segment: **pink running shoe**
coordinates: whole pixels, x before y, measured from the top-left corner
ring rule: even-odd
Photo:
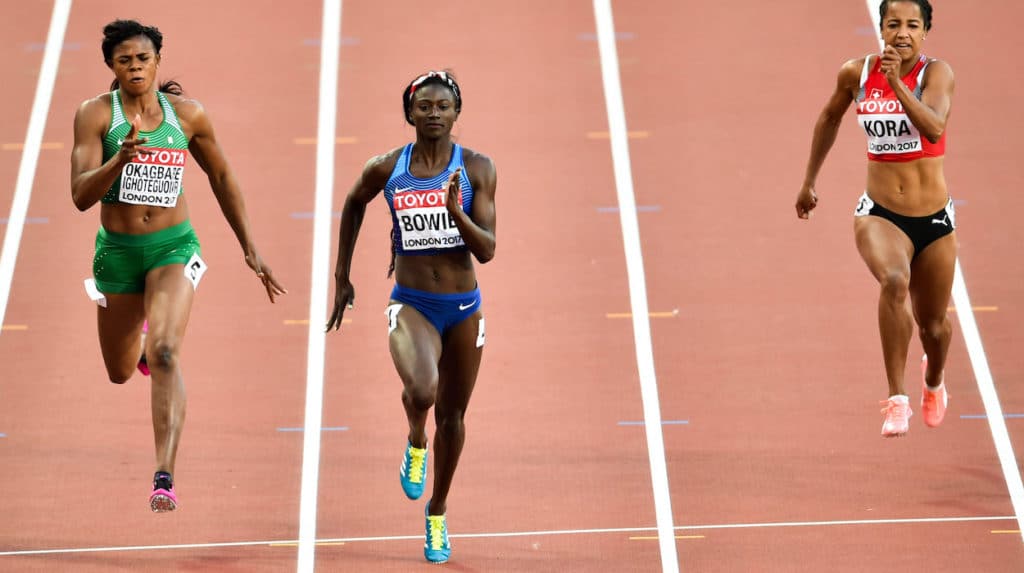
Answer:
[[[924,379],[927,368],[927,354],[922,358],[922,394],[921,405],[924,422],[928,427],[936,427],[940,425],[944,418],[949,397],[943,382],[938,390],[931,390]]]
[[[153,491],[150,497],[150,507],[153,512],[158,513],[174,511],[177,505],[177,500],[173,486],[169,490],[160,488]]]
[[[150,371],[144,350],[137,364],[137,368],[139,372],[145,376],[150,376]],[[144,321],[142,329],[143,337],[143,341],[145,340],[145,336],[148,332],[148,321]]]
[[[888,399],[880,403],[885,406],[880,412],[886,415],[881,432],[882,436],[887,438],[892,437],[901,437],[907,433],[912,412],[909,406],[909,401],[907,396],[893,396]]]
[[[173,484],[170,475],[164,472],[158,472],[154,478],[154,487],[149,499],[150,505],[152,511],[158,513],[174,511],[177,506],[177,498],[175,494]]]

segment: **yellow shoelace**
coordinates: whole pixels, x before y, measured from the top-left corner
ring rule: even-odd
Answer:
[[[425,457],[427,453],[427,449],[421,449],[413,447],[409,448],[410,457],[409,480],[413,483],[422,483],[424,478],[425,462]]]
[[[446,525],[446,521],[445,516],[428,516],[430,545],[433,550],[440,550],[444,548],[444,537]]]

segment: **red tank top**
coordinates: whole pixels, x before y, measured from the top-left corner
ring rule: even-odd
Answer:
[[[868,55],[865,59],[856,101],[858,121],[866,135],[868,144],[867,154],[869,161],[904,162],[926,157],[938,157],[944,155],[946,134],[942,134],[938,142],[932,143],[921,135],[906,113],[884,75],[880,72],[881,57]],[[924,74],[930,60],[922,54],[914,67],[902,80],[915,97],[920,99]]]

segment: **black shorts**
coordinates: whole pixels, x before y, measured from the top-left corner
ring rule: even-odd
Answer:
[[[910,238],[914,247],[913,259],[931,243],[955,231],[955,213],[953,201],[951,197],[944,208],[929,216],[917,217],[904,216],[893,212],[875,203],[865,192],[860,198],[854,216],[876,216],[891,221]]]

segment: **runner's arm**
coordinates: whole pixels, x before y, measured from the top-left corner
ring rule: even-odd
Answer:
[[[835,89],[819,115],[813,131],[812,142],[803,185],[807,187],[813,187],[819,172],[827,155],[834,143],[842,121],[843,116],[853,100],[854,90],[858,87],[860,68],[864,64],[863,60],[852,60],[845,63],[839,71]]]
[[[480,263],[487,263],[494,257],[496,248],[496,218],[495,197],[497,176],[495,167],[491,159],[484,155],[466,150],[466,172],[459,176],[468,176],[474,190],[472,212],[468,216],[461,208],[450,208],[449,212],[453,217],[463,239],[470,250]]]
[[[838,75],[835,88],[819,115],[814,128],[809,156],[805,172],[805,177],[797,198],[796,209],[799,218],[808,218],[817,204],[817,197],[814,189],[817,177],[828,153],[833,146],[841,124],[843,115],[852,103],[855,89],[859,88],[859,77],[864,59],[847,61],[841,68]]]
[[[201,104],[194,100],[180,100],[175,106],[180,118],[184,119],[191,132],[189,149],[198,164],[207,175],[209,182],[223,214],[242,248],[247,265],[254,270],[263,284],[272,303],[276,295],[284,294],[288,291],[275,279],[271,270],[262,259],[257,250],[251,232],[244,201],[238,181],[230,167],[215,135],[212,123]]]
[[[392,152],[387,154],[371,158],[366,164],[362,172],[347,195],[342,212],[338,240],[338,255],[335,271],[335,292],[333,308],[325,329],[327,331],[340,329],[346,307],[351,308],[354,303],[355,294],[354,288],[349,279],[352,258],[355,246],[368,203],[383,189],[394,166],[396,153]]]
[[[255,247],[252,237],[244,200],[238,181],[228,163],[225,155],[216,138],[211,121],[202,106],[193,99],[176,105],[180,116],[186,119],[188,125],[192,132],[189,144],[190,153],[207,176],[212,190],[224,216],[234,233],[243,251],[248,255]]]
[[[366,163],[362,172],[353,185],[346,197],[341,216],[338,240],[338,255],[335,272],[336,281],[348,280],[355,245],[368,204],[382,191],[396,160],[395,154],[392,152],[387,154],[373,157]]]
[[[932,143],[938,142],[944,132],[950,111],[954,86],[953,72],[947,62],[936,60],[929,64],[922,81],[923,87],[920,101],[898,77],[893,81],[888,73],[886,77],[910,120],[922,135]]]
[[[135,148],[146,139],[136,139],[138,131],[138,118],[132,122],[132,128],[123,144],[122,151],[104,163],[102,159],[103,153],[103,137],[110,116],[104,116],[103,110],[110,105],[97,98],[83,103],[77,111],[74,120],[74,143],[71,155],[71,189],[73,202],[80,211],[85,211],[100,201],[117,178],[123,168],[137,152],[146,152]]]

